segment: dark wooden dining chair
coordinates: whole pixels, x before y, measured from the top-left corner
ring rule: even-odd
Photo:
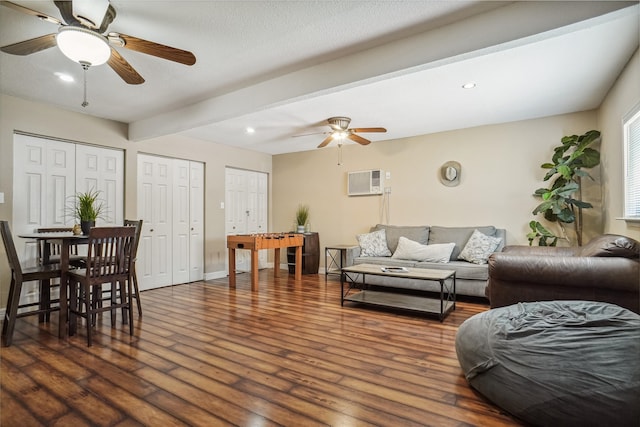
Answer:
[[[143,220],[126,220],[125,218],[124,223],[125,226],[135,227],[136,231],[134,244],[132,250],[132,256],[133,256],[130,274],[133,290],[132,298],[135,298],[137,306],[139,317],[142,317],[142,311],[136,268],[137,253],[142,229]]]
[[[42,264],[55,264],[60,262],[60,257],[61,245],[47,240],[40,240],[38,247],[38,258]],[[78,249],[78,245],[70,245],[69,265],[76,268],[84,267],[84,256],[79,255]],[[42,227],[35,230],[38,233],[60,233],[73,232],[73,227]]]
[[[43,314],[48,314],[53,311],[59,311],[59,305],[54,307],[52,305],[60,300],[51,300],[52,279],[59,278],[61,273],[59,264],[38,265],[31,267],[23,266],[18,257],[8,221],[0,221],[0,231],[11,270],[11,281],[2,330],[2,346],[11,346],[13,334],[17,318],[34,315],[40,315],[40,321],[48,320],[48,316],[44,319]],[[30,303],[20,303],[23,284],[32,281],[39,281],[39,301]]]
[[[133,313],[131,301],[132,287],[129,277],[133,258],[132,253],[136,231],[134,227],[92,227],[89,233],[88,240],[88,251],[86,259],[86,268],[69,271],[69,335],[75,334],[78,316],[86,319],[88,347],[92,345],[92,329],[96,322],[97,314],[109,311],[111,318],[111,326],[115,327],[118,308],[126,310],[126,316],[123,316],[123,322],[128,318],[130,335],[133,335]],[[110,296],[108,305],[103,305],[102,292],[104,284],[110,284]]]

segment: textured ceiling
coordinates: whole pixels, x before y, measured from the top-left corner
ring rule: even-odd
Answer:
[[[453,129],[553,115],[596,108],[639,44],[639,2],[617,2],[351,1],[112,1],[118,15],[108,29],[192,51],[198,62],[190,67],[124,49],[118,50],[147,81],[140,86],[127,85],[106,65],[91,68],[88,73],[88,108],[82,108],[82,73],[80,66],[66,59],[56,47],[24,57],[0,53],[0,92],[130,124],[130,138],[135,141],[174,133],[274,154],[313,149],[324,139],[324,135],[296,136],[330,129],[322,123],[330,116],[350,116],[354,127],[385,126],[387,134],[363,134],[375,142]],[[5,7],[0,7],[0,42],[2,46],[57,31],[57,26]],[[15,1],[19,4],[59,18],[54,2]],[[55,78],[55,72],[71,73],[77,80],[69,85]],[[464,90],[460,86],[469,80],[478,83],[476,89]],[[257,130],[249,136],[244,131],[248,125]]]

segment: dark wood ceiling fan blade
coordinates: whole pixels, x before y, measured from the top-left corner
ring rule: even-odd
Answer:
[[[0,50],[6,53],[17,55],[28,55],[34,53],[56,46],[56,35],[55,33],[27,40],[9,45],[0,48]]]
[[[353,133],[350,134],[346,137],[362,145],[367,145],[371,143],[371,141]]]
[[[371,132],[386,132],[388,131],[384,128],[380,127],[375,127],[373,128],[356,128],[350,129],[351,131],[356,132],[366,133]]]
[[[128,49],[155,56],[161,58],[187,65],[193,65],[196,61],[194,54],[188,51],[179,49],[127,35],[119,33],[118,36],[125,42],[124,47]]]
[[[6,7],[10,8],[19,12],[34,16],[46,21],[59,25],[63,25],[61,21],[55,18],[34,10],[24,7],[8,1],[0,1],[0,4]]]
[[[107,63],[126,83],[131,84],[139,84],[144,83],[144,79],[116,50],[112,48],[111,51],[111,55]]]
[[[333,134],[331,134],[324,140],[323,140],[321,144],[319,144],[317,148],[322,148],[329,144],[334,138]]]

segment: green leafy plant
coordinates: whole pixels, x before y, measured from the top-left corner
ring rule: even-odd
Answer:
[[[307,223],[309,219],[309,206],[307,205],[299,205],[296,211],[295,219],[296,221],[296,225],[301,226],[306,226]]]
[[[103,202],[98,199],[100,192],[92,189],[86,192],[80,192],[73,196],[73,200],[72,209],[74,217],[81,221],[95,221],[99,218],[102,218],[106,211],[106,208]]]
[[[535,216],[541,213],[547,221],[558,224],[561,231],[560,236],[554,233],[537,221],[531,221],[529,224],[531,231],[527,236],[530,246],[537,238],[540,246],[555,246],[560,238],[569,241],[564,225],[573,223],[578,246],[582,246],[583,223],[582,210],[593,207],[590,203],[582,201],[582,178],[586,177],[593,179],[584,169],[590,169],[600,164],[600,152],[588,146],[600,139],[600,131],[591,130],[582,135],[576,135],[566,136],[561,139],[561,145],[555,148],[551,163],[542,163],[541,168],[548,169],[543,181],[552,181],[550,188],[538,188],[534,194],[543,200],[532,212]]]

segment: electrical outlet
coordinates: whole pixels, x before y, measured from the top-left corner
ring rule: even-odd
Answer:
[[[391,187],[385,187],[384,192],[388,194],[392,193],[391,192]]]
[[[391,179],[391,173],[390,171],[386,171],[385,176],[386,179]]]
[[[220,209],[224,209],[225,208],[225,204],[224,202],[220,202]]]

